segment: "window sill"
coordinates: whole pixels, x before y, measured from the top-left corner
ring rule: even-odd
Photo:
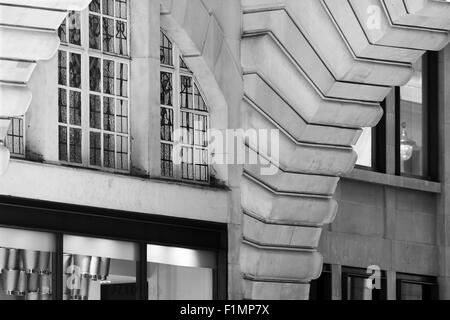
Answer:
[[[227,192],[230,190],[228,186],[219,182],[215,183],[212,182],[208,183],[192,182],[194,181],[172,179],[149,176],[140,176],[132,174],[131,172],[112,170],[97,167],[87,166],[64,162],[42,161],[35,161],[24,158],[11,157],[10,161],[19,163],[45,167],[53,167],[64,168],[68,170],[81,170],[92,173],[93,175],[123,177],[138,181],[144,181],[165,184],[176,185],[212,191],[223,191]]]
[[[442,189],[441,183],[434,182],[420,179],[401,176],[398,176],[370,171],[371,170],[360,169],[356,168],[353,172],[344,176],[343,175],[343,179],[347,179],[377,184],[381,185],[401,188],[438,194],[441,193]]]

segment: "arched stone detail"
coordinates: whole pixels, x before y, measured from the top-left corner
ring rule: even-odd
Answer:
[[[259,118],[263,116],[303,141],[325,142],[329,144],[330,157],[339,158],[339,145],[350,146],[354,144],[348,139],[351,132],[341,130],[362,127],[361,121],[367,121],[370,127],[376,125],[380,117],[374,112],[377,103],[385,98],[385,94],[377,91],[381,88],[401,85],[407,82],[412,74],[412,64],[417,61],[426,50],[439,50],[449,43],[448,30],[443,19],[429,14],[437,4],[443,10],[450,8],[449,4],[437,3],[433,1],[406,1],[411,5],[416,5],[416,12],[394,12],[396,0],[301,0],[243,0],[244,22],[244,35],[242,57],[244,72],[244,109],[251,125],[262,127],[266,126]],[[249,251],[248,246],[241,255],[244,266],[244,296],[254,299],[308,299],[308,282],[319,275],[321,267],[313,261],[320,262],[320,254],[311,254],[301,267],[295,262],[300,269],[296,278],[287,279],[285,275],[292,275],[290,268],[279,256],[269,252],[275,247],[281,252],[288,249],[297,250],[298,257],[308,257],[307,252],[317,251],[319,231],[322,226],[334,220],[333,210],[326,203],[324,193],[331,195],[341,173],[338,167],[329,166],[326,180],[320,167],[308,168],[299,164],[305,160],[303,151],[295,157],[296,161],[286,162],[285,158],[294,155],[280,150],[280,173],[272,177],[258,175],[258,169],[252,166],[245,166],[242,201],[244,212],[244,238],[256,248],[249,253],[255,265],[251,269],[243,254]],[[370,12],[370,6],[378,6],[380,29],[370,30],[364,22]],[[279,269],[279,277],[272,275],[266,259],[272,259]],[[365,91],[359,98],[349,85],[341,85],[348,80]],[[333,142],[326,137],[317,133],[334,130]],[[400,25],[399,20],[405,18],[416,22],[410,26]],[[290,80],[285,85],[275,70],[280,70]],[[353,108],[347,104],[333,105],[335,98],[345,99]],[[292,117],[288,110],[295,110],[301,117]],[[268,107],[273,106],[285,111],[280,114]],[[373,100],[374,105],[363,105],[364,100]],[[309,273],[300,272],[306,265],[310,268]],[[354,164],[353,159],[347,159],[351,170]],[[297,132],[293,127],[293,119],[297,119]],[[359,111],[361,116],[353,117],[349,115]],[[437,25],[442,27],[435,29],[428,28]],[[327,118],[336,109],[335,116]],[[288,193],[294,199],[286,199]],[[315,128],[314,135],[309,135]],[[297,209],[295,216],[293,208]]]

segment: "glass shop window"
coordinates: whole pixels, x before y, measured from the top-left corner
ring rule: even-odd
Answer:
[[[397,299],[402,300],[437,300],[438,292],[437,280],[433,277],[427,277],[410,275],[402,274],[397,274]]]
[[[332,300],[332,274],[330,265],[324,265],[323,270],[321,275],[318,279],[311,281],[310,289],[309,300],[314,301],[328,301]]]
[[[425,177],[429,175],[428,170],[428,131],[427,124],[428,120],[426,103],[424,103],[423,86],[423,59],[420,59],[414,66],[415,71],[411,80],[405,85],[400,88],[399,109],[400,107],[400,171],[402,175]]]
[[[342,300],[386,300],[386,288],[387,284],[384,272],[381,272],[380,278],[377,282],[372,278],[370,278],[372,274],[368,274],[366,269],[350,268],[343,268],[342,273]]]
[[[55,239],[52,234],[14,229],[0,227],[0,300],[51,300],[53,291],[52,289],[53,263],[55,259]]]
[[[148,295],[150,300],[213,300],[213,284],[214,270],[217,264],[216,255],[214,252],[153,245],[147,245],[147,252]]]
[[[64,240],[63,271],[63,296],[64,300],[129,300],[136,299],[136,271],[139,253],[138,245],[133,243],[95,238],[90,238],[65,235]]]

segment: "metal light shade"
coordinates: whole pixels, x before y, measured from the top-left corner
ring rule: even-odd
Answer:
[[[38,267],[38,271],[42,273],[49,273],[50,269],[50,253],[48,252],[40,252],[39,257]]]
[[[35,271],[38,271],[39,265],[39,260],[40,252],[36,251],[28,250],[23,250],[22,253],[23,262],[23,266],[26,272],[31,273]]]
[[[44,295],[48,295],[51,294],[51,275],[45,274],[41,274],[39,278],[40,278],[39,292]]]
[[[63,257],[63,273],[67,274],[71,274],[71,270],[68,268],[74,263],[73,260],[73,256],[68,254],[64,254]]]
[[[81,279],[81,283],[80,294],[82,300],[88,300],[89,294],[89,292],[90,278],[86,277],[82,277]]]
[[[74,263],[80,270],[80,274],[81,276],[85,275],[89,275],[90,266],[91,258],[90,256],[78,255],[74,255]]]
[[[51,300],[51,294],[39,294],[39,300],[44,300],[42,301]]]
[[[416,144],[415,141],[411,140],[408,136],[406,128],[407,127],[406,122],[402,123],[402,128],[400,140],[400,153],[402,161],[406,161],[410,160],[413,154],[414,149],[416,148]]]
[[[8,256],[9,254],[8,249],[4,248],[0,248],[0,275],[3,271],[3,270],[7,268]]]
[[[18,270],[5,270],[3,274],[3,278],[4,284],[3,286],[6,294],[9,295],[14,295],[17,289],[20,271]]]
[[[96,279],[97,280],[100,273],[101,258],[99,257],[92,257],[90,263],[90,269],[89,274],[95,282]]]
[[[9,254],[8,258],[7,269],[12,270],[19,270],[19,266],[20,250],[16,249],[9,249]]]
[[[26,295],[26,300],[32,301],[36,301],[39,300],[39,294],[36,292],[28,292]]]
[[[10,152],[6,147],[3,142],[4,141],[0,141],[0,176],[4,174],[7,171],[10,159]]]
[[[31,293],[38,292],[39,288],[39,274],[35,272],[28,274],[28,292]]]
[[[26,294],[27,290],[27,273],[23,270],[19,272],[19,278],[17,283],[17,287],[15,291],[15,294],[20,296],[24,296]]]
[[[109,277],[110,267],[110,258],[101,258],[101,263],[100,267],[99,280],[103,280],[101,281],[107,280],[108,275]]]

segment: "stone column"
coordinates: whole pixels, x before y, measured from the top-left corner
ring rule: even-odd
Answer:
[[[439,270],[440,275],[438,280],[439,284],[439,299],[450,300],[450,265],[449,261],[450,257],[450,147],[448,146],[450,135],[450,111],[449,107],[450,99],[450,47],[448,47],[439,54],[439,68],[440,72],[439,79],[439,126],[440,130],[439,135],[440,139],[439,143],[440,149],[440,155],[439,159],[440,165],[440,174],[442,186],[442,192],[438,199],[437,229],[437,242],[439,253]]]
[[[131,46],[131,76],[130,83],[131,103],[130,107],[131,139],[131,169],[133,175],[159,177],[160,173],[160,120],[159,77],[160,59],[159,55],[160,23],[160,5],[158,1],[130,1],[130,27],[132,36],[130,40]]]

